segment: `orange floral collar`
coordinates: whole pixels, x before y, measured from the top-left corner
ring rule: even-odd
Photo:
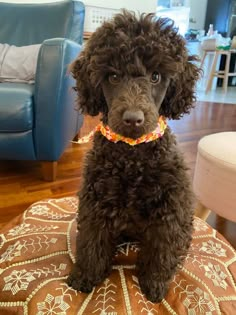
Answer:
[[[77,140],[72,142],[82,144],[87,143],[91,140],[93,139],[95,132],[99,132],[110,141],[116,143],[120,141],[124,142],[132,146],[142,143],[145,143],[153,141],[163,136],[164,133],[166,128],[167,128],[167,124],[165,119],[163,116],[159,116],[157,127],[155,129],[155,130],[136,139],[129,138],[116,133],[111,130],[109,126],[104,126],[102,122],[97,125],[93,131],[92,131],[87,135]]]

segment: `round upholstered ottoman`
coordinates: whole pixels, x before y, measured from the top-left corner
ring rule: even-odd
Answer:
[[[203,137],[199,142],[198,147],[198,151],[193,184],[194,191],[199,202],[196,214],[205,219],[209,213],[208,208],[217,214],[229,220],[236,222],[236,132],[222,132]]]
[[[137,243],[128,243],[118,246],[112,273],[100,286],[95,287],[90,294],[79,293],[68,287],[65,281],[75,259],[76,219],[77,198],[72,197],[59,199],[40,201],[26,210],[23,215],[10,222],[1,232],[0,259],[0,315],[22,314],[41,315],[93,315],[132,315],[145,314],[149,315],[162,314],[195,315],[202,314],[206,315],[223,314],[231,315],[236,314],[236,290],[235,286],[236,270],[236,258],[235,251],[224,238],[202,220],[195,217],[193,241],[184,265],[175,276],[170,286],[168,293],[161,303],[154,304],[146,300],[141,292],[135,270],[135,262],[137,253],[139,249]]]

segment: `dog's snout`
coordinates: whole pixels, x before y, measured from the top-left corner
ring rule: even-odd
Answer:
[[[138,111],[134,111],[126,110],[123,115],[122,120],[123,118],[123,123],[127,126],[139,127],[139,126],[143,125],[144,121],[144,115],[143,111],[139,110]]]

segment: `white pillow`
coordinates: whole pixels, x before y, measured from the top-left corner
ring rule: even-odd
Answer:
[[[0,82],[17,82],[30,83],[34,83],[37,63],[38,55],[41,44],[18,47],[13,45],[4,44],[0,44]]]

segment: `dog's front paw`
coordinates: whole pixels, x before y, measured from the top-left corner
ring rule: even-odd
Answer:
[[[140,277],[139,280],[139,284],[142,292],[146,297],[148,300],[154,303],[158,303],[162,301],[166,294],[168,289],[166,283],[160,282],[158,280],[152,279],[148,279],[145,277]]]
[[[77,274],[76,276],[75,273],[71,273],[67,279],[67,284],[75,290],[80,291],[84,293],[90,293],[92,290],[94,285],[89,281],[85,278],[82,277]]]

